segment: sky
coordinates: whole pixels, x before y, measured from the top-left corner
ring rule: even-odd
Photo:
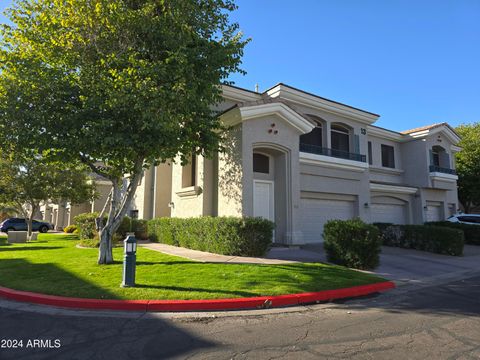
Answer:
[[[281,82],[324,97],[381,115],[376,125],[399,131],[439,122],[447,122],[453,126],[480,121],[480,0],[282,0],[237,0],[238,10],[231,14],[232,21],[238,22],[242,31],[251,41],[245,50],[242,67],[248,75],[232,75],[230,79],[238,86],[253,90],[257,83],[261,92]],[[0,11],[9,6],[11,0],[0,0]],[[0,15],[0,22],[6,21]]]

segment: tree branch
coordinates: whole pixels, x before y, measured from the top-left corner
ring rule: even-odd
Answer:
[[[95,173],[99,175],[112,181],[113,183],[114,179],[110,175],[105,172],[101,171],[98,167],[93,164],[90,159],[88,159],[85,155],[81,154],[80,155],[80,161],[87,166]]]

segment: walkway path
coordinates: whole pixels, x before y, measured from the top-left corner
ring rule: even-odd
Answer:
[[[206,252],[173,246],[159,243],[139,242],[139,246],[164,253],[169,255],[178,256],[192,260],[202,262],[229,263],[234,263],[243,264],[247,263],[254,264],[266,264],[270,265],[277,264],[282,264],[295,263],[299,261],[277,259],[233,256],[215,254]]]

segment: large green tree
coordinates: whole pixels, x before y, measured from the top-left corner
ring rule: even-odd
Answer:
[[[129,207],[144,169],[180,155],[183,163],[193,151],[209,156],[219,149],[221,126],[211,107],[220,101],[220,85],[233,72],[238,72],[245,42],[238,30],[238,25],[229,21],[229,13],[236,8],[232,0],[17,0],[14,7],[6,13],[14,26],[3,26],[0,60],[0,140],[25,153],[30,149],[49,154],[50,158],[69,162],[78,158],[94,172],[112,182],[107,222],[96,221],[100,236],[99,264],[112,262],[112,237]]]
[[[461,125],[455,129],[461,137],[461,141],[458,145],[463,149],[456,154],[456,168],[459,176],[458,183],[458,187],[459,199],[464,207],[466,213],[469,213],[475,205],[480,205],[480,123],[477,123]]]
[[[32,235],[32,225],[33,217],[40,208],[41,203],[47,203],[51,201],[58,203],[67,201],[73,204],[79,204],[93,199],[95,194],[94,184],[89,180],[86,168],[81,164],[70,164],[48,161],[40,156],[36,156],[26,159],[1,150],[0,155],[0,202],[5,208],[14,209],[28,220],[28,237]]]

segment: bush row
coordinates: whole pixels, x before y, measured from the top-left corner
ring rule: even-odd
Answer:
[[[425,225],[431,225],[444,227],[462,230],[464,234],[466,244],[475,245],[480,245],[480,225],[473,225],[460,223],[456,223],[448,221],[442,221],[438,222],[430,222]]]
[[[199,217],[197,218],[156,218],[148,222],[148,235],[151,241],[203,251],[226,255],[239,256],[263,256],[266,252],[271,244],[274,225],[270,221],[258,218],[216,217]]]
[[[80,214],[74,217],[74,223],[77,228],[80,239],[94,239],[98,238],[95,221],[99,214],[97,211],[92,213],[86,213]],[[137,239],[148,239],[147,225],[147,221],[145,220],[134,219],[129,217],[124,217],[120,225],[115,234],[118,237],[124,238],[127,232],[134,232]],[[106,216],[104,221],[108,220]]]
[[[373,269],[379,265],[379,257],[381,250],[381,241],[378,228],[372,225],[365,223],[359,219],[345,221],[339,220],[328,221],[324,227],[324,248],[326,252],[328,261],[337,264],[353,268],[362,269]]]
[[[464,239],[464,234],[461,230],[429,225],[403,225],[381,224],[375,224],[380,229],[383,245],[403,248],[421,250],[441,254],[459,256],[463,255]]]

